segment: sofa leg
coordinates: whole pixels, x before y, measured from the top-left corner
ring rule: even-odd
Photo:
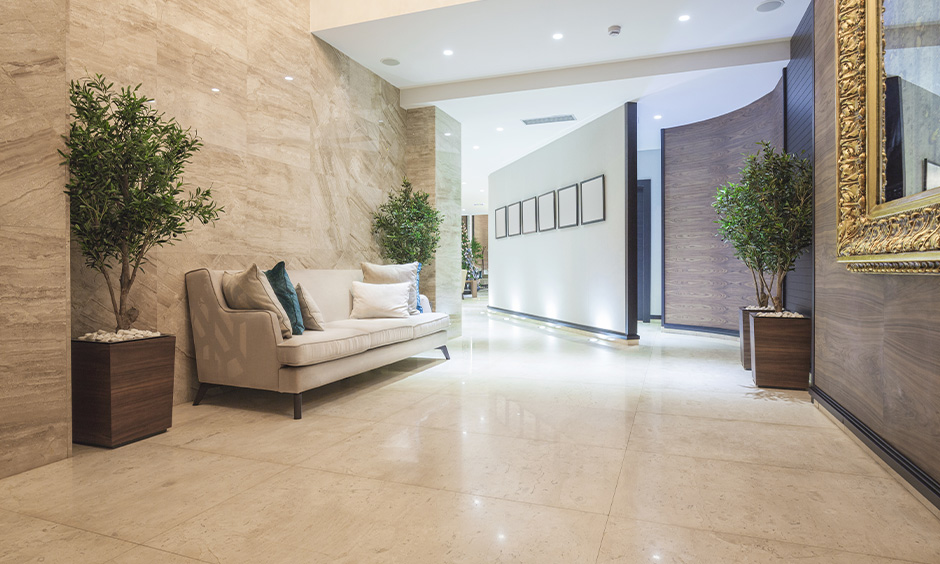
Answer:
[[[302,393],[296,393],[293,398],[294,412],[294,419],[299,421],[302,417]]]
[[[208,390],[212,385],[205,383],[201,383],[193,402],[193,406],[198,406],[204,398]]]
[[[445,360],[450,360],[450,357],[449,352],[446,345],[442,346],[436,348],[439,350],[441,350],[444,356]]]

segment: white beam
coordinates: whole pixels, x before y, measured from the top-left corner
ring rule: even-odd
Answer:
[[[397,0],[393,1],[385,0],[311,0],[311,11],[310,31],[314,32],[371,21],[477,1],[478,0]]]
[[[539,89],[558,87],[694,71],[790,60],[789,39],[681,53],[581,66],[416,87],[401,89],[401,107],[408,109],[430,105],[446,100]]]

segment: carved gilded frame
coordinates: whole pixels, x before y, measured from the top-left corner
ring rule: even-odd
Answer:
[[[883,204],[883,174],[885,159],[883,147],[884,117],[882,102],[884,94],[884,41],[882,0],[838,0],[837,26],[837,75],[838,219],[838,261],[846,263],[849,271],[888,274],[940,274],[940,194],[935,190]]]

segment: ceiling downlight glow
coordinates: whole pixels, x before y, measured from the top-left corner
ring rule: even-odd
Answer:
[[[690,16],[686,14],[682,14],[684,15],[680,15],[678,19],[681,22],[685,22],[690,20]]]
[[[452,56],[454,53],[454,51],[450,49],[447,49],[443,51],[443,54],[446,56]]]
[[[662,119],[662,115],[654,115],[653,118],[654,120],[658,120]]]
[[[555,40],[559,40],[563,38],[565,36],[561,33],[556,33],[551,37]]]

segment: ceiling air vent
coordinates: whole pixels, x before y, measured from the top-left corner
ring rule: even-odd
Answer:
[[[576,120],[575,116],[568,114],[570,115],[561,115],[521,120],[527,125],[535,125],[570,121],[574,121]]]

